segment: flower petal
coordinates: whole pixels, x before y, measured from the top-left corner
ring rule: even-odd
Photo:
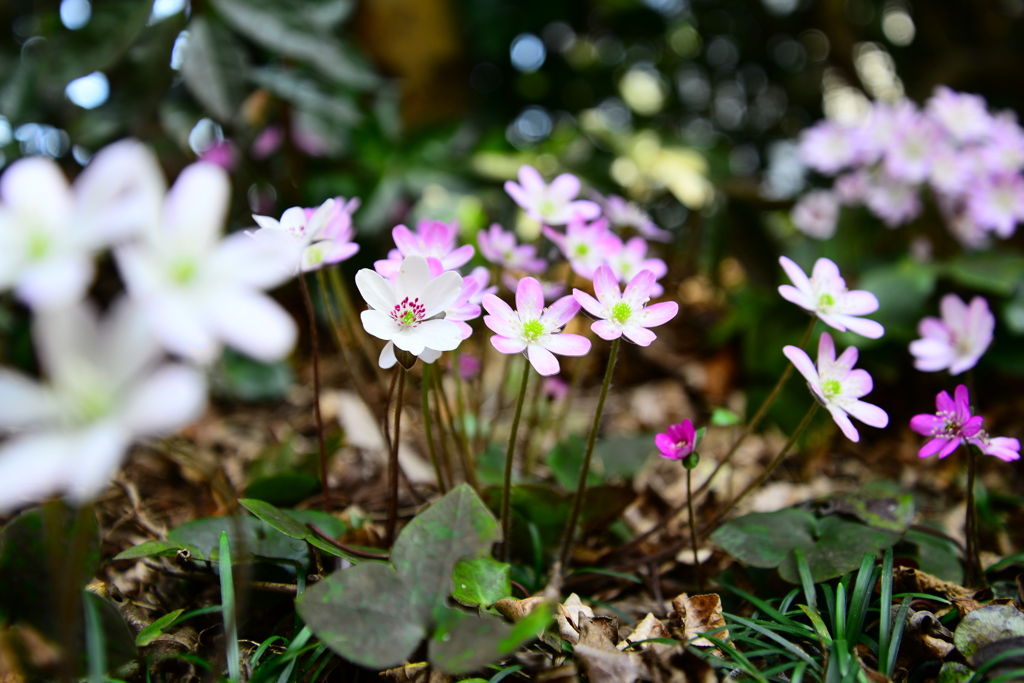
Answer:
[[[397,358],[395,352],[395,347],[393,343],[389,341],[384,347],[379,357],[379,366],[383,369],[389,369],[397,363]]]
[[[875,321],[843,314],[833,314],[833,317],[837,320],[849,330],[860,335],[870,339],[880,339],[884,334],[884,327]]]
[[[569,333],[562,333],[548,336],[542,343],[545,348],[556,354],[567,356],[582,356],[587,354],[591,348],[591,344],[590,340],[583,336]]]
[[[361,321],[366,332],[375,337],[383,340],[390,341],[399,331],[398,326],[389,314],[373,309],[369,309],[360,313]]]
[[[847,413],[865,424],[878,428],[883,428],[887,426],[889,421],[887,413],[877,406],[858,400],[850,403],[844,406]]]
[[[654,304],[643,309],[640,313],[638,320],[639,324],[645,327],[652,327],[659,326],[666,323],[675,317],[678,312],[678,303],[671,301]]]
[[[560,298],[554,302],[545,310],[540,319],[545,328],[549,330],[560,328],[567,324],[578,312],[580,308],[580,302],[573,296],[566,296]]]
[[[843,298],[842,313],[853,315],[860,316],[872,313],[878,310],[879,304],[877,297],[873,293],[863,290],[848,291]]]
[[[229,207],[230,181],[227,172],[219,166],[205,162],[196,162],[184,168],[167,195],[163,207],[161,225],[162,233],[173,237],[177,243],[192,243],[201,251],[210,250],[222,232]]]
[[[604,305],[609,306],[621,300],[621,294],[618,282],[611,268],[606,265],[601,265],[596,269],[593,280],[594,289],[598,300]]]
[[[623,329],[624,336],[629,340],[641,346],[648,346],[658,337],[655,333],[644,327],[636,326],[631,326]]]
[[[522,319],[531,318],[538,318],[544,306],[544,301],[543,290],[539,282],[535,278],[529,277],[524,277],[519,283],[516,293],[516,307]]]
[[[193,368],[178,364],[169,364],[160,368],[138,385],[127,398],[125,412],[121,417],[121,422],[133,436],[149,436],[170,433],[188,425],[200,417],[206,404],[206,381],[204,375]]]
[[[543,376],[549,376],[557,374],[560,368],[558,361],[550,351],[536,344],[532,344],[527,347],[527,356],[530,362],[538,373]]]
[[[592,331],[602,339],[609,341],[619,338],[623,335],[623,330],[620,326],[605,320],[599,320],[592,323],[591,327]]]
[[[282,359],[293,349],[297,335],[297,329],[294,321],[284,309],[269,297],[261,293],[242,290],[232,291],[220,291],[210,302],[210,323],[220,337],[230,346],[259,361],[268,362]]]
[[[854,442],[859,442],[859,433],[852,423],[847,415],[842,409],[834,405],[830,404],[825,407],[829,411],[837,425],[838,425],[845,436]]]
[[[808,383],[814,387],[819,387],[821,381],[816,368],[808,355],[798,347],[789,345],[784,347],[783,352],[786,357],[791,361],[796,368],[804,377]]]
[[[781,255],[778,261],[795,287],[798,293],[803,295],[805,301],[810,301],[813,297],[813,290],[809,279],[802,269],[793,261],[787,257]],[[782,287],[788,287],[788,285],[783,285],[779,290],[782,295],[798,305],[805,305],[797,301],[789,298],[786,294],[782,292]]]
[[[604,318],[608,313],[603,305],[596,299],[589,294],[579,289],[573,289],[573,297],[587,313],[597,318]]]
[[[459,297],[463,284],[463,277],[456,272],[447,271],[430,281],[423,289],[419,297],[425,311],[424,315],[429,318],[451,307]]]
[[[52,391],[43,385],[21,374],[4,368],[0,368],[0,429],[18,429],[55,423],[60,418],[60,405]]]

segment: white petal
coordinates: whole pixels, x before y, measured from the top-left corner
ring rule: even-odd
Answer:
[[[160,368],[133,390],[126,400],[126,409],[121,418],[122,423],[134,436],[147,436],[169,433],[191,424],[201,415],[206,403],[206,382],[203,374],[192,368],[178,364],[169,364]]]
[[[65,464],[67,481],[65,485],[65,494],[71,502],[84,503],[92,500],[105,488],[125,457],[130,441],[129,435],[118,425],[108,422],[98,424],[77,434],[75,438],[73,458]]]
[[[402,261],[395,279],[395,292],[396,300],[400,301],[407,297],[411,299],[420,297],[427,284],[431,279],[429,265],[424,257],[417,255],[408,256]]]
[[[211,326],[207,324],[202,311],[197,309],[194,303],[183,297],[172,295],[165,295],[145,302],[147,316],[154,333],[160,342],[168,351],[205,365],[214,361],[221,348],[221,344]]]
[[[804,271],[793,261],[787,257],[781,256],[779,261],[784,270],[797,290],[805,295],[809,301],[813,296],[813,292],[810,281]]]
[[[786,346],[783,350],[784,354],[804,377],[809,384],[818,389],[821,381],[816,368],[808,355],[800,348],[793,346]]]
[[[71,214],[74,199],[66,177],[56,162],[46,157],[34,156],[20,159],[9,166],[0,178],[0,200],[17,213],[28,215],[58,229],[68,227],[62,224]]]
[[[280,360],[290,353],[296,341],[297,329],[294,321],[289,314],[268,296],[255,292],[239,290],[218,293],[211,303],[208,322],[226,344],[259,361],[266,362]]]
[[[7,511],[49,496],[65,488],[67,462],[76,456],[73,440],[60,433],[35,433],[8,440],[0,449],[0,511]]]
[[[369,309],[360,314],[361,321],[367,333],[382,340],[391,341],[399,332],[399,327],[389,314],[373,309]]]
[[[245,286],[263,290],[272,288],[288,280],[295,275],[300,254],[300,248],[296,240],[286,233],[275,231],[260,230],[251,234],[233,233],[222,240],[207,261],[207,271],[217,277]]]
[[[395,352],[395,348],[393,343],[389,341],[384,347],[379,357],[379,366],[383,369],[389,369],[397,363],[397,358]]]
[[[226,170],[211,163],[198,162],[185,167],[170,190],[164,203],[161,226],[163,231],[181,241],[194,244],[199,251],[210,250],[222,232],[228,208],[230,193],[230,183]]]
[[[45,386],[19,373],[0,367],[0,428],[20,428],[42,425],[55,422],[59,416],[60,406],[52,392]]]
[[[43,312],[37,315],[33,329],[33,339],[40,362],[51,382],[57,386],[75,382],[83,363],[94,367],[99,356],[100,331],[95,308],[87,301],[74,306]]]
[[[110,307],[102,324],[98,341],[97,356],[97,365],[117,384],[128,381],[153,364],[161,357],[162,351],[151,327],[148,318],[140,305],[126,297],[122,297]]]
[[[847,413],[867,425],[879,428],[887,427],[889,420],[887,413],[877,406],[861,401],[854,401],[844,407]]]
[[[94,270],[92,260],[84,255],[70,254],[61,258],[49,259],[24,271],[16,288],[18,298],[33,309],[54,308],[66,306],[81,300],[93,278]]]
[[[458,298],[462,288],[462,277],[456,272],[448,271],[431,280],[418,296],[425,309],[424,315],[428,318],[451,307]]]
[[[362,269],[356,273],[355,280],[358,289],[363,298],[372,309],[383,312],[390,312],[398,302],[393,285],[388,280],[372,270]]]
[[[840,408],[834,405],[827,405],[826,407],[839,427],[847,438],[854,442],[859,442],[859,433],[845,412]]]

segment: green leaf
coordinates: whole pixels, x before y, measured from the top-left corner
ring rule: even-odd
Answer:
[[[954,645],[964,657],[970,658],[982,647],[1011,637],[1024,636],[1024,614],[1013,605],[986,605],[969,613],[962,618],[954,633]]]
[[[206,558],[199,549],[188,544],[157,540],[152,540],[125,550],[114,557],[112,561],[136,559],[151,557],[172,557],[177,555],[183,550],[188,550],[192,559],[202,560]]]
[[[189,38],[181,68],[186,86],[199,102],[215,117],[224,122],[233,120],[244,96],[243,86],[247,65],[245,54],[230,31],[201,14],[192,18],[188,26]]]
[[[811,569],[813,580],[817,583],[841,576],[857,567],[865,553],[876,554],[882,550],[893,545],[901,536],[899,532],[874,529],[859,522],[846,519],[837,515],[821,518],[818,524],[817,533],[817,542],[805,551],[808,563]],[[800,582],[798,571],[790,556],[780,568],[780,577],[795,584]]]
[[[136,635],[135,642],[138,647],[144,647],[149,645],[159,637],[165,633],[166,629],[173,625],[176,620],[184,611],[184,609],[177,609],[155,620]]]
[[[297,562],[304,567],[308,566],[308,550],[304,541],[285,536],[269,525],[254,517],[211,517],[188,522],[168,532],[168,541],[196,546],[205,558],[216,561],[218,556],[220,533],[228,532],[233,555],[236,563],[252,562],[257,557],[278,559],[290,562]]]
[[[254,403],[283,400],[295,382],[294,374],[290,366],[284,361],[265,363],[253,359],[226,348],[221,360],[215,367],[212,380],[215,393],[241,401]]]
[[[253,82],[292,104],[298,109],[321,117],[338,125],[351,127],[362,121],[362,114],[356,104],[349,96],[337,92],[333,93],[322,87],[315,80],[301,76],[297,70],[274,66],[257,68],[252,71],[251,78]]]
[[[741,417],[729,409],[722,407],[712,407],[712,412],[710,420],[711,424],[715,426],[731,426],[741,423]]]
[[[369,68],[348,51],[341,42],[324,30],[327,26],[315,23],[323,20],[315,15],[307,18],[293,3],[270,0],[213,0],[213,4],[221,16],[237,30],[255,42],[284,56],[308,62],[325,75],[349,87],[365,90],[376,86],[380,80]]]
[[[926,300],[934,290],[937,273],[935,267],[908,259],[899,263],[880,266],[864,273],[857,285],[858,289],[870,291],[879,299],[879,310],[871,317],[884,325],[888,331],[899,329],[912,333],[914,322],[919,319]]]
[[[450,608],[444,608],[439,615],[439,627],[430,640],[428,651],[428,658],[433,665],[450,674],[460,674],[474,671],[502,657],[503,653],[497,646],[510,636],[513,630],[513,626],[497,616],[485,613],[469,614]]]
[[[575,491],[582,467],[586,446],[584,442],[579,436],[573,435],[566,440],[555,445],[546,458],[547,465],[551,468],[553,476],[562,488],[568,491]],[[592,486],[602,483],[602,477],[603,467],[595,459],[588,473],[587,485]]]
[[[293,538],[304,540],[310,533],[306,527],[276,507],[264,501],[251,499],[239,499],[239,504],[260,519],[282,533]]]
[[[298,472],[290,472],[258,479],[249,484],[245,490],[245,498],[265,501],[278,507],[290,507],[308,498],[321,490],[321,484],[317,476]]]
[[[489,606],[503,598],[511,596],[511,566],[488,557],[471,559],[462,559],[456,565],[454,570],[452,595],[455,600],[467,606]]]
[[[966,252],[954,258],[946,264],[945,271],[955,282],[972,288],[1005,296],[1012,294],[1016,285],[1024,276],[1024,256],[1012,249],[1003,249],[984,252]]]
[[[834,500],[836,507],[835,511],[852,515],[874,528],[902,533],[908,530],[914,519],[915,509],[912,493],[895,496],[879,496],[869,490],[839,497]]]
[[[710,540],[732,556],[749,565],[764,568],[775,568],[785,562],[795,548],[802,548],[805,552],[814,545],[817,520],[814,514],[808,511],[793,508],[771,513],[753,513],[728,521],[710,535]]]
[[[337,572],[309,588],[297,602],[298,613],[326,645],[343,657],[364,666],[381,669],[402,663],[434,628],[436,614],[447,614],[445,601],[451,593],[454,568],[461,558],[486,558],[494,542],[501,538],[498,523],[469,486],[464,484],[457,487],[409,523],[395,541],[391,555],[391,566],[381,563],[366,563]]]
[[[923,571],[944,580],[960,585],[964,575],[956,544],[950,539],[915,529],[909,529],[899,545],[908,544],[913,547],[913,551],[905,553],[915,558],[919,568]]]
[[[965,665],[957,662],[944,662],[940,670],[936,683],[967,683],[971,678],[973,673],[971,669]]]
[[[650,455],[656,451],[653,432],[625,437],[613,437],[602,439],[595,444],[593,458],[600,463],[601,470],[606,479],[614,477],[632,478],[635,474],[647,461]]]

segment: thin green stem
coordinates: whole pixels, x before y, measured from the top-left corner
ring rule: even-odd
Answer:
[[[327,451],[325,442],[324,429],[320,404],[320,396],[319,343],[315,317],[311,299],[304,274],[300,273],[299,280],[309,322],[313,358],[314,412],[317,431],[317,439],[319,454],[319,468],[322,487],[324,511],[329,513],[331,509],[331,498],[328,477]]]
[[[394,431],[392,435],[391,450],[388,465],[388,506],[385,536],[386,545],[390,547],[394,541],[398,507],[398,455],[400,436],[401,416],[403,404],[406,372],[399,364],[394,371],[398,373],[398,385],[395,403],[395,414]]]
[[[524,365],[519,394],[512,424],[505,458],[501,507],[501,519],[503,535],[503,561],[508,562],[510,558],[511,548],[511,483],[513,467],[513,462],[517,433],[525,399],[531,365],[524,357]]]
[[[968,456],[968,469],[966,505],[966,560],[967,568],[966,585],[972,587],[981,587],[984,577],[981,567],[979,546],[977,505],[974,492],[976,479],[977,465],[977,453],[974,447],[967,446]]]
[[[431,462],[434,468],[440,490],[444,495],[449,489],[434,444],[432,430],[432,420],[429,403],[430,369],[430,364],[423,364],[423,371],[421,379],[421,409],[426,441]]]
[[[567,569],[571,555],[575,534],[576,527],[582,507],[590,465],[595,444],[605,403],[612,379],[622,337],[615,339],[612,343],[601,392],[588,439],[577,487],[569,520],[564,532],[562,546],[560,554],[562,570]]]
[[[815,400],[801,422],[777,455],[757,479],[750,484],[735,498],[707,525],[702,530],[701,536],[705,535],[719,526],[725,518],[747,495],[759,487],[769,477],[776,467],[780,464],[799,437],[805,430],[819,407],[819,403]]]
[[[460,357],[459,350],[455,348],[452,352],[451,359],[455,387],[456,417],[459,429],[457,437],[461,439],[462,448],[467,460],[467,469],[468,479],[475,490],[480,491],[476,477],[475,463],[470,446],[467,425],[463,384],[460,372]]]
[[[554,426],[555,432],[555,441],[557,444],[561,440],[567,419],[569,408],[578,394],[585,369],[589,361],[588,356],[582,356],[577,358],[573,371],[568,392],[560,410]],[[587,335],[589,339],[589,329]]]
[[[524,437],[525,451],[523,470],[523,475],[528,477],[531,473],[536,460],[536,452],[532,447],[533,440],[540,420],[540,396],[543,385],[543,381],[536,381],[530,396],[529,403],[531,404],[530,411],[530,415],[527,422],[525,438]]]
[[[370,341],[363,332],[361,325],[355,323],[357,315],[346,285],[338,267],[328,269],[328,275],[333,292],[341,310],[343,323],[350,338],[355,339],[373,368],[381,387],[386,383],[385,376],[378,362],[378,354]]]
[[[435,399],[439,406],[439,412],[443,406],[448,428],[452,436],[452,440],[458,450],[465,479],[475,490],[479,490],[476,474],[470,458],[468,444],[465,439],[465,432],[457,429],[454,415],[443,384],[443,379],[440,372],[433,373],[435,392]]]
[[[686,467],[687,487],[687,501],[690,533],[695,573],[699,590],[704,593],[704,585],[703,574],[699,557],[694,508],[693,504],[692,483],[692,468]]]
[[[752,433],[771,407],[792,374],[794,367],[792,363],[787,363],[785,370],[767,397],[753,417],[745,427],[743,431],[733,444],[723,459],[717,463],[716,467],[698,489],[695,495],[699,497],[706,491],[718,473],[732,458],[744,440]],[[804,349],[817,322],[817,318],[812,316],[811,320],[803,335],[799,344],[799,348]]]

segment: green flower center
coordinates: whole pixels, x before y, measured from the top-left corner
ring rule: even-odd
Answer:
[[[841,383],[836,380],[829,380],[824,382],[823,387],[823,392],[827,398],[831,398],[840,394],[842,390]]]
[[[830,294],[822,294],[819,298],[819,308],[825,308],[833,306],[835,303],[835,298]]]
[[[538,339],[545,331],[543,324],[538,320],[534,319],[534,320],[525,321],[523,324],[523,333],[526,338],[531,341]]]
[[[51,243],[49,236],[42,232],[33,232],[29,237],[27,248],[29,260],[33,261],[42,259],[50,251]]]
[[[195,261],[187,258],[183,258],[176,261],[171,265],[170,272],[171,281],[180,286],[185,286],[193,282],[198,274],[198,267]]]
[[[632,308],[628,303],[620,301],[612,306],[611,311],[611,318],[615,321],[621,324],[625,324],[628,321],[632,314]]]
[[[589,246],[586,244],[580,244],[575,247],[575,254],[581,257],[586,256],[589,252]]]
[[[107,415],[110,411],[112,407],[112,397],[108,392],[95,388],[80,393],[75,406],[77,416],[84,423],[89,423],[97,421]]]
[[[550,200],[544,200],[540,205],[539,209],[539,213],[544,216],[550,216],[554,212],[555,208],[555,204]]]

